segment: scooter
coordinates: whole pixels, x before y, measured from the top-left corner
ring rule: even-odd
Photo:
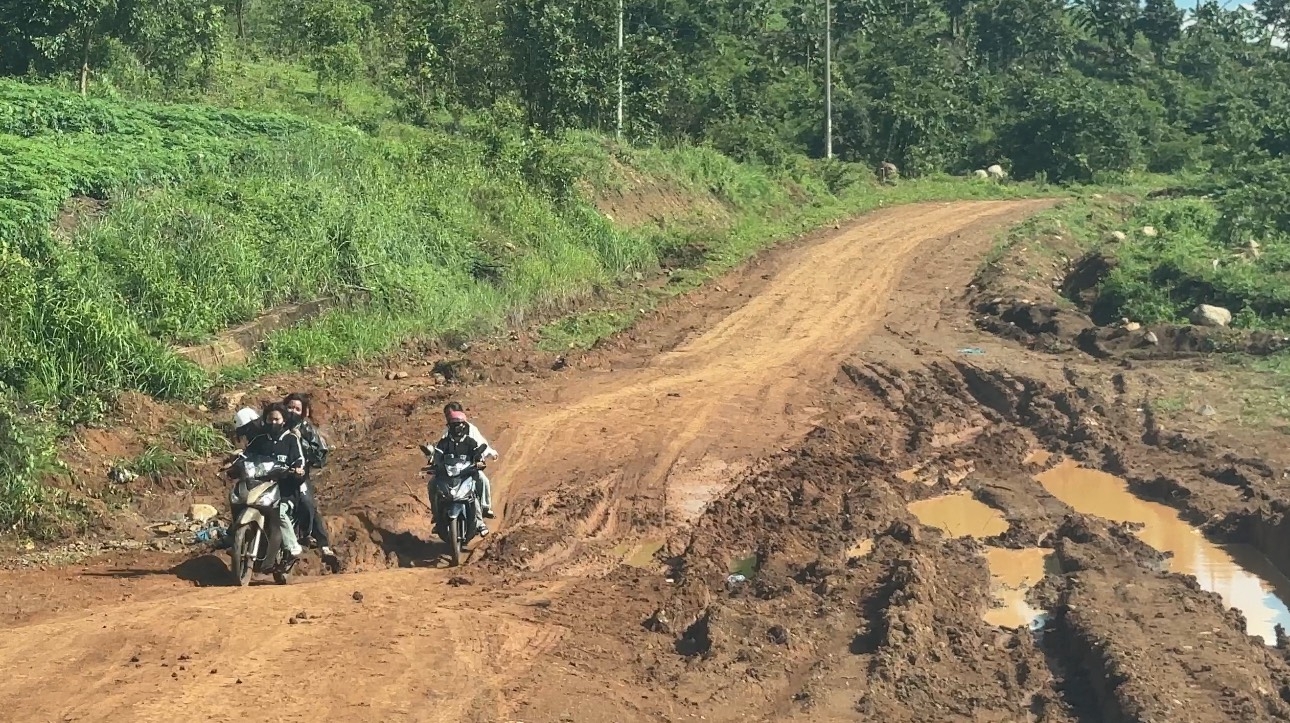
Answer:
[[[296,561],[283,554],[281,522],[279,516],[281,497],[279,482],[289,470],[270,456],[238,459],[232,468],[236,481],[230,495],[233,522],[229,531],[232,573],[240,586],[247,587],[253,574],[271,574],[276,584],[287,584]],[[311,530],[302,528],[294,513],[294,503],[288,501],[288,514],[294,525],[298,539],[308,539]]]
[[[437,447],[421,444],[420,449],[427,458],[428,464],[422,471],[430,474],[432,478],[432,493],[431,506],[435,533],[449,544],[453,566],[460,566],[463,551],[479,533],[479,522],[477,518],[476,489],[474,475],[484,466],[463,456],[445,457]]]

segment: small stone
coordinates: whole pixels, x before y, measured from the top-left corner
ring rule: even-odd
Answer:
[[[1117,242],[1123,242],[1127,240],[1127,234],[1121,231],[1114,231],[1109,234],[1110,240]]]
[[[1137,331],[1141,329],[1141,324],[1137,322],[1128,322],[1123,327],[1126,331],[1131,332]]]
[[[139,656],[135,655],[130,658],[129,662],[133,663],[137,663],[141,661],[140,660]]]
[[[242,679],[238,678],[237,680],[236,678],[236,684],[240,684],[239,685],[243,683]]]
[[[1144,336],[1144,341],[1152,345],[1156,345],[1160,342],[1157,336],[1154,332],[1148,331]]]
[[[363,593],[359,591],[355,591],[352,596],[355,601],[361,603],[364,598]]]
[[[1141,228],[1141,232],[1145,237],[1153,238],[1158,236],[1158,230],[1153,226],[1148,225]]]
[[[309,618],[305,611],[301,611],[296,613],[295,618],[301,620]]]
[[[662,609],[656,609],[649,618],[647,618],[643,625],[650,631],[660,633],[666,633],[670,632],[670,623],[666,614]]]
[[[291,625],[295,625],[299,624],[300,620],[295,617],[293,617],[289,619],[288,623]]]
[[[1208,417],[1213,416],[1217,414],[1217,410],[1212,406],[1208,404],[1204,404],[1199,410],[1199,414]]]
[[[207,504],[193,504],[188,511],[188,517],[192,520],[199,523],[204,523],[214,518],[218,515],[218,511],[214,506]]]
[[[403,380],[409,378],[409,373],[404,371],[394,372],[393,377],[394,380]]]

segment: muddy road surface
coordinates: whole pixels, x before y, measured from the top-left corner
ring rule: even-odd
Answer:
[[[415,444],[439,434],[446,392],[375,377],[330,380],[318,390],[344,440],[320,485],[333,536],[348,565],[345,575],[301,576],[291,586],[226,587],[223,558],[125,555],[80,567],[0,573],[0,708],[6,721],[241,721],[240,702],[271,720],[458,721],[1183,721],[1290,720],[1290,674],[1277,626],[1289,622],[1285,515],[1290,499],[1283,462],[1161,426],[1153,415],[1143,366],[1035,349],[989,332],[970,302],[983,291],[976,269],[1005,228],[1051,205],[1051,201],[924,204],[880,211],[843,228],[776,248],[696,293],[677,298],[622,336],[550,373],[548,360],[514,349],[475,361],[479,382],[452,390],[504,454],[491,471],[501,513],[465,568],[449,569],[428,529]]]

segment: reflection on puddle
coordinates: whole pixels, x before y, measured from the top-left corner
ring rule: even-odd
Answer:
[[[990,537],[1007,531],[1009,525],[999,512],[973,498],[970,492],[965,491],[910,503],[907,509],[916,516],[921,524],[941,529],[952,537],[970,536],[979,538]]]
[[[1195,576],[1203,589],[1221,594],[1225,604],[1240,609],[1246,618],[1248,633],[1262,637],[1267,644],[1275,643],[1273,628],[1278,622],[1290,632],[1290,614],[1284,602],[1290,592],[1290,582],[1256,551],[1244,546],[1219,546],[1209,541],[1196,529],[1181,520],[1174,510],[1164,505],[1143,500],[1133,494],[1124,480],[1102,472],[1081,467],[1073,462],[1066,462],[1036,477],[1053,496],[1080,512],[1119,522],[1136,522],[1145,525],[1136,535],[1144,542],[1159,551],[1174,553],[1168,564],[1171,571]]]
[[[1056,574],[1060,573],[1053,551],[1039,548],[1011,549],[989,548],[986,553],[991,580],[991,591],[998,606],[987,611],[983,617],[987,623],[1006,628],[1026,627],[1035,630],[1042,627],[1046,616],[1046,611],[1032,606],[1026,600],[1027,591],[1041,581],[1046,574]]]

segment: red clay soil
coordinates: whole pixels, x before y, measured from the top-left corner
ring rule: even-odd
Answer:
[[[327,423],[341,444],[321,482],[323,507],[347,566],[344,575],[303,576],[288,586],[227,587],[224,557],[119,553],[74,567],[0,573],[8,614],[0,620],[0,704],[16,720],[161,721],[184,717],[235,721],[231,700],[269,691],[280,719],[463,721],[1210,721],[1290,719],[1290,670],[1279,650],[1245,633],[1244,619],[1189,577],[1163,571],[1162,558],[1121,525],[1081,515],[1047,493],[1032,475],[1068,457],[1126,477],[1138,493],[1173,505],[1217,539],[1250,543],[1269,553],[1284,547],[1290,495],[1283,468],[1183,430],[1165,430],[1140,402],[1141,373],[1075,348],[1051,351],[979,329],[977,266],[1000,232],[1048,202],[924,204],[887,210],[768,252],[714,285],[671,303],[627,333],[551,372],[551,359],[516,344],[472,348],[456,365],[415,366],[406,380],[376,373],[280,380],[318,390]],[[438,434],[447,398],[461,398],[504,455],[491,472],[502,515],[464,568],[447,569],[443,547],[428,531],[416,443]],[[1049,615],[1039,630],[997,627],[982,619],[994,603],[986,549],[1036,547],[1052,552],[1058,564],[1029,594]],[[1008,531],[985,539],[957,538],[918,523],[908,503],[964,490],[1005,517]],[[1054,454],[1040,465],[1030,455],[1039,448]]]

